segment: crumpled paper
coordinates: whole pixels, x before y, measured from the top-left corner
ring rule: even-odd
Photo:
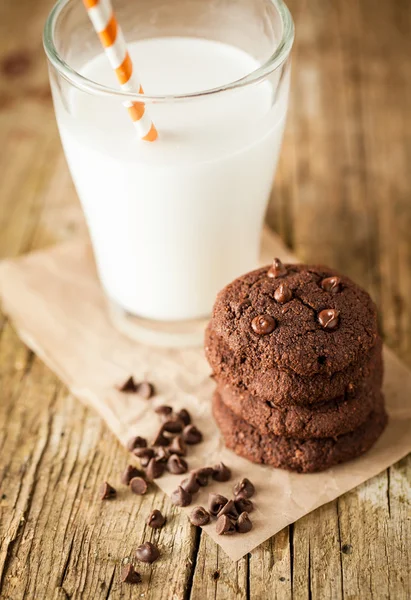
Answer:
[[[386,431],[371,451],[362,457],[319,474],[298,474],[253,464],[237,456],[225,448],[211,414],[211,400],[214,384],[202,349],[162,349],[143,346],[120,334],[113,326],[108,317],[106,300],[98,281],[89,242],[76,241],[0,263],[0,292],[4,310],[13,322],[21,338],[62,380],[74,395],[96,410],[123,445],[133,435],[140,434],[150,439],[158,427],[158,417],[153,412],[153,406],[165,403],[178,408],[186,407],[193,415],[195,422],[205,435],[203,443],[190,448],[187,460],[191,469],[223,461],[233,470],[233,479],[226,483],[213,482],[195,497],[195,503],[206,505],[209,491],[216,491],[230,497],[234,481],[247,476],[256,486],[255,510],[252,514],[253,530],[246,535],[217,536],[214,522],[203,528],[234,561],[239,559],[286,526],[323,504],[332,500],[380,472],[411,451],[411,374],[389,349],[384,350],[386,371],[384,388],[390,421]],[[115,386],[132,374],[138,379],[147,378],[155,383],[159,395],[149,401],[117,391]],[[262,263],[269,263],[274,255],[286,260],[295,260],[284,248],[278,238],[265,231]],[[169,496],[184,477],[167,474],[155,482]],[[181,509],[189,512],[192,507]]]

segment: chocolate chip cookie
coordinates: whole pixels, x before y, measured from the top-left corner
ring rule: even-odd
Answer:
[[[325,438],[304,440],[273,435],[261,435],[255,428],[235,415],[225,406],[216,390],[213,399],[213,414],[223,436],[226,446],[239,455],[253,462],[304,473],[321,471],[359,456],[369,450],[383,432],[387,421],[382,394],[380,393],[374,409],[365,422],[349,433],[333,438]]]
[[[349,279],[326,267],[275,263],[238,278],[219,293],[206,334],[206,355],[216,377],[230,385],[249,392],[263,400],[274,401],[277,405],[300,404],[322,402],[342,395],[360,380],[375,371],[382,370],[381,343],[377,331],[376,308],[369,295]]]
[[[238,417],[244,420],[254,427],[262,435],[273,434],[278,436],[293,437],[303,439],[335,437],[346,433],[358,427],[366,421],[379,399],[381,379],[380,373],[375,373],[370,378],[362,380],[354,392],[347,392],[344,396],[322,403],[315,404],[311,406],[291,405],[280,408],[271,402],[261,400],[250,394],[224,384],[218,385],[217,389],[223,403]]]

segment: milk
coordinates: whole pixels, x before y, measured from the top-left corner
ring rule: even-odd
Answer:
[[[152,144],[138,140],[127,113],[118,98],[95,96],[72,87],[64,105],[55,97],[57,119],[67,160],[88,224],[100,279],[108,297],[128,312],[149,319],[172,321],[200,318],[209,314],[217,292],[233,278],[257,265],[260,235],[281,142],[287,101],[286,97],[275,99],[272,85],[266,81],[256,86],[247,86],[240,91],[220,93],[197,100],[149,105],[150,114],[159,132],[159,139]],[[130,44],[129,51],[147,94],[186,94],[216,87],[239,79],[259,67],[256,60],[238,48],[210,40],[172,37],[142,40]],[[118,84],[105,56],[102,54],[85,63],[80,72],[87,78],[116,88]]]

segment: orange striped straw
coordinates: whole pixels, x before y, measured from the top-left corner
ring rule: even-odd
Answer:
[[[110,0],[83,0],[93,26],[98,35],[110,63],[115,72],[122,89],[126,91],[144,93],[143,89],[134,70],[122,31],[115,16]],[[158,133],[147,112],[147,108],[143,102],[125,101],[124,105],[128,110],[131,119],[141,139],[152,142],[157,139]]]

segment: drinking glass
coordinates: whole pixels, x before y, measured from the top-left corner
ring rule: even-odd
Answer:
[[[121,90],[80,0],[60,0],[53,8],[45,25],[44,38],[56,117],[65,155],[86,218],[100,281],[108,301],[108,310],[117,328],[145,343],[174,346],[199,343],[217,292],[231,280],[258,265],[261,232],[279,154],[287,109],[290,74],[290,54],[294,32],[291,15],[282,0],[114,0],[114,9],[146,94]],[[123,103],[143,101],[160,135],[152,144],[138,139]]]

